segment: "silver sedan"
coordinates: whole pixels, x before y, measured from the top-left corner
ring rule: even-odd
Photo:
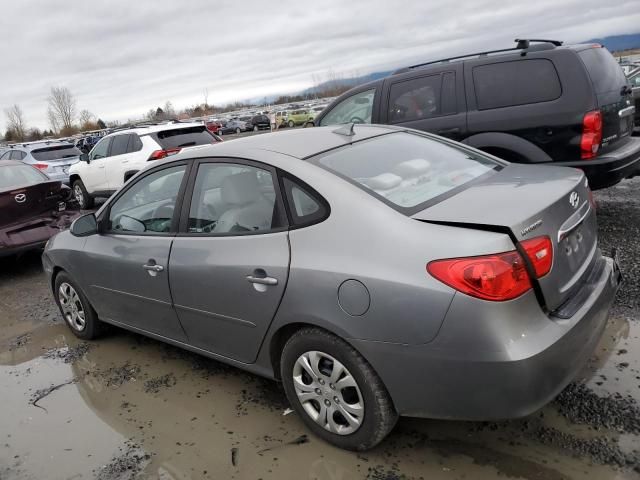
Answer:
[[[615,259],[602,256],[597,244],[595,209],[584,174],[575,169],[511,164],[452,141],[416,131],[385,126],[349,125],[268,134],[190,150],[150,165],[130,181],[95,213],[82,217],[48,243],[42,259],[57,303],[73,334],[88,340],[100,335],[106,323],[132,330],[282,382],[292,407],[315,434],[340,447],[361,451],[375,446],[391,431],[399,415],[455,419],[496,419],[528,415],[552,399],[576,375],[598,343],[620,279]]]

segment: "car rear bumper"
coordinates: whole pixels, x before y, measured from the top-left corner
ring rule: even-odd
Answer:
[[[455,297],[463,300],[461,305],[451,307],[436,340],[424,345],[403,345],[357,340],[349,340],[372,365],[387,387],[397,410],[401,415],[462,420],[493,420],[522,417],[534,412],[553,399],[579,372],[594,351],[604,331],[609,310],[619,286],[620,276],[613,260],[606,257],[606,264],[598,278],[592,280],[593,293],[569,320],[561,320],[545,315],[538,306],[533,294],[503,304],[506,315],[498,315],[499,310],[485,302],[460,294]]]
[[[80,215],[80,212],[68,212],[63,212],[31,219],[28,221],[0,228],[0,257],[14,255],[28,250],[37,249],[43,247],[49,238],[63,230],[68,228],[74,219]]]
[[[553,162],[554,165],[578,168],[584,171],[589,181],[590,186],[592,190],[609,187],[619,183],[621,180],[635,176],[640,175],[640,138],[631,137],[625,145],[613,151],[591,160],[586,160],[567,162]]]

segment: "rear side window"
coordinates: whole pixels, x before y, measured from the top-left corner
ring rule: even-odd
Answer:
[[[294,180],[288,177],[283,177],[283,184],[285,195],[294,226],[306,226],[324,219],[328,213],[328,207],[325,201],[313,190],[299,181]]]
[[[211,144],[216,142],[215,138],[210,134],[204,125],[191,127],[161,131],[157,133],[158,140],[163,149],[168,149],[195,146],[200,145]]]
[[[122,135],[118,135],[113,137],[110,154],[109,156],[116,156],[121,155],[127,153],[127,147],[129,140],[129,135],[124,134]]]
[[[14,160],[21,160],[25,158],[26,157],[26,153],[22,151],[21,151],[16,150],[12,151],[9,157],[9,159]]]
[[[622,86],[626,85],[626,78],[621,68],[611,54],[604,48],[591,48],[578,53],[584,63],[594,87],[596,94],[605,93],[613,91],[619,91]]]
[[[143,148],[143,144],[140,138],[136,134],[132,134],[130,135],[129,136],[129,140],[127,149],[127,153],[130,153],[139,151]]]
[[[500,164],[475,152],[444,143],[416,134],[404,132],[383,135],[349,145],[319,156],[311,161],[347,180],[400,211],[410,215],[425,208],[429,205],[437,202],[439,198],[493,171],[502,168]]]
[[[550,101],[559,98],[562,92],[560,80],[553,64],[550,60],[542,59],[529,59],[477,66],[473,68],[473,80],[475,88],[478,109],[482,110],[535,103]]]
[[[447,81],[446,90],[443,91],[443,78],[442,74],[432,75],[396,83],[391,85],[389,97],[389,123],[395,123],[404,122],[429,118],[455,112],[455,77],[453,73],[448,73],[446,77]],[[448,96],[446,100],[442,98],[444,93]]]

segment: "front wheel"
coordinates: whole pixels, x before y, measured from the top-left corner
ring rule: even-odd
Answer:
[[[256,125],[254,125],[253,130],[255,132],[257,132],[259,129],[260,128]]]
[[[288,120],[288,126],[289,128],[293,128],[295,125],[295,123],[294,122],[290,120],[289,122]]]
[[[295,333],[286,343],[281,356],[281,377],[288,400],[310,430],[326,441],[344,449],[362,451],[372,448],[384,439],[394,426],[398,417],[385,386],[369,364],[356,350],[343,340],[325,331],[314,328],[305,328]]]
[[[88,209],[94,207],[94,199],[88,193],[82,181],[78,179],[73,184],[73,194],[78,204],[81,209]]]
[[[104,324],[100,321],[85,295],[66,272],[61,272],[56,276],[54,284],[55,288],[54,292],[55,298],[64,319],[74,335],[85,340],[90,340],[99,336],[104,330]]]
[[[240,134],[241,133],[241,129],[240,128],[236,128],[236,134]]]

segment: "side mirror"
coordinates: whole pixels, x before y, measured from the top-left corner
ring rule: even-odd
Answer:
[[[82,153],[79,158],[81,161],[85,161],[87,164],[91,162],[90,161],[88,153]]]
[[[75,236],[82,237],[92,235],[98,233],[98,227],[97,220],[94,213],[89,213],[79,217],[71,223],[70,230],[71,234]]]

